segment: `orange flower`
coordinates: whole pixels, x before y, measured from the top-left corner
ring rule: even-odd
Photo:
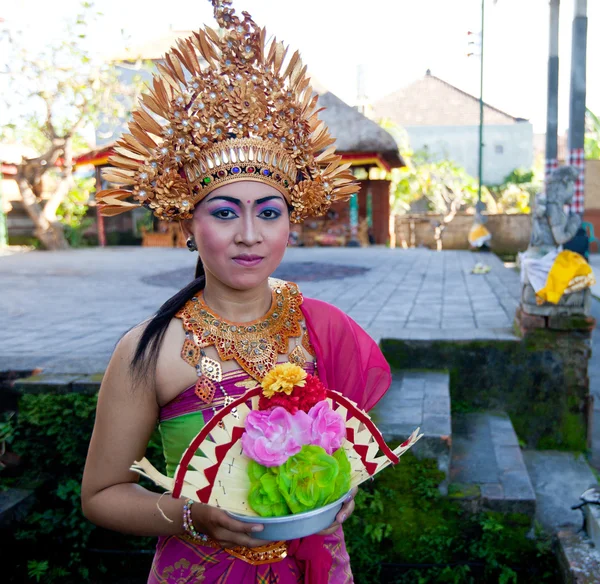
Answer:
[[[266,374],[262,382],[263,395],[268,398],[272,397],[276,392],[284,392],[289,396],[295,387],[304,387],[306,381],[307,373],[299,366],[289,363],[283,363],[278,365]]]

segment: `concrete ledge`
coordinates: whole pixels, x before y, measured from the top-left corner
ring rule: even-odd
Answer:
[[[600,506],[592,505],[586,505],[584,509],[586,529],[588,536],[600,553]],[[600,578],[600,571],[599,576]]]
[[[20,394],[39,394],[46,393],[57,394],[74,393],[93,394],[98,391],[103,377],[103,373],[91,375],[71,374],[43,374],[30,376],[16,381],[13,387],[14,391]]]
[[[387,442],[404,441],[419,426],[424,435],[412,449],[416,456],[423,458],[433,458],[437,460],[438,468],[448,475],[451,447],[451,428],[449,382],[448,373],[418,371],[406,371],[393,375],[392,385],[386,394],[373,410],[372,415],[374,420]]]
[[[600,552],[589,539],[571,530],[564,530],[557,533],[557,554],[562,580],[567,584],[597,584],[600,571]]]

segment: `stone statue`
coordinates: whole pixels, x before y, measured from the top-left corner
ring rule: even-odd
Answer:
[[[553,171],[548,180],[546,191],[536,195],[534,208],[532,214],[532,233],[529,247],[525,255],[531,257],[540,257],[572,239],[581,225],[581,217],[576,214],[567,214],[564,209],[565,205],[570,203],[574,195],[575,185],[578,175],[577,170],[571,166],[563,166]]]
[[[538,278],[545,279],[558,252],[558,247],[572,239],[581,225],[581,216],[567,213],[564,207],[572,201],[578,173],[572,166],[563,166],[553,171],[547,181],[546,192],[536,195],[534,207],[532,211],[532,232],[529,246],[526,252],[520,255],[522,288],[521,307],[524,312],[531,315],[550,316],[589,315],[591,296],[589,289],[582,290],[564,295],[557,304],[546,303],[539,305],[536,300],[536,294],[532,283],[533,273],[537,272]]]

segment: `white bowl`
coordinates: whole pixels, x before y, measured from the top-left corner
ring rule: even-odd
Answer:
[[[264,525],[263,531],[252,534],[253,537],[270,541],[285,541],[309,536],[328,528],[335,520],[337,514],[341,508],[347,495],[347,492],[343,497],[327,505],[314,510],[298,514],[275,517],[253,517],[230,512],[226,512],[232,517],[243,522],[260,524]]]

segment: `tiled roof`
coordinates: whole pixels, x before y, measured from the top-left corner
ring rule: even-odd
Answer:
[[[373,117],[378,120],[387,119],[402,127],[411,126],[470,126],[479,125],[479,99],[436,77],[428,71],[425,77],[373,103]],[[525,120],[510,115],[484,102],[484,123],[493,125],[510,124]]]

